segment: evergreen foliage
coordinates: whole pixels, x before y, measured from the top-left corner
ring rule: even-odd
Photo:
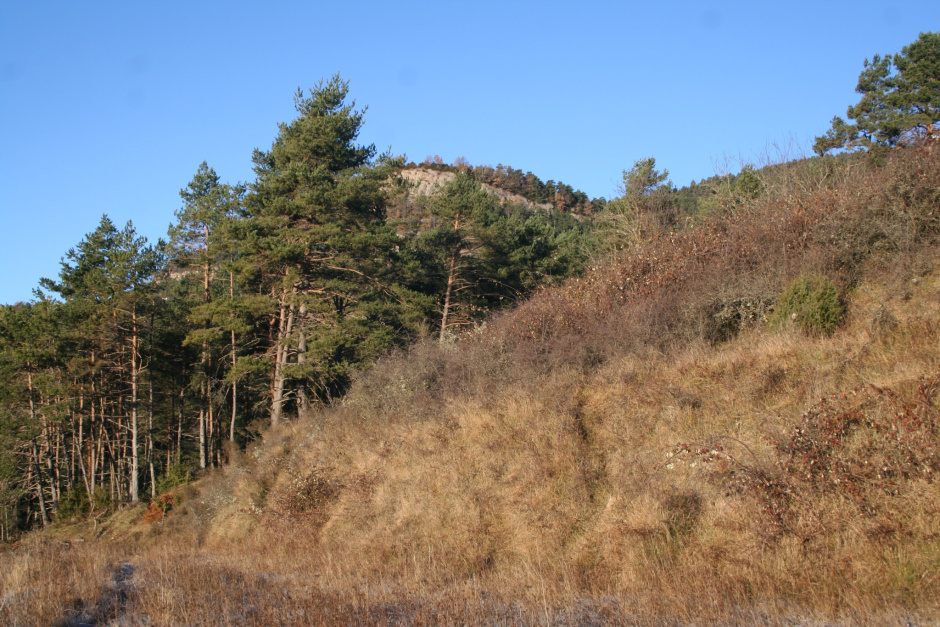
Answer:
[[[597,220],[601,230],[598,244],[603,251],[614,251],[634,246],[654,231],[673,222],[676,207],[675,196],[668,170],[659,171],[656,167],[656,159],[651,157],[636,161],[631,169],[622,171],[623,176],[620,188],[621,196],[607,203]]]
[[[831,335],[841,323],[845,314],[845,305],[835,284],[825,276],[803,275],[794,280],[781,294],[776,304],[770,322],[776,324],[791,322],[810,335]]]
[[[587,227],[570,214],[530,209],[524,206],[504,205],[494,196],[488,194],[474,173],[466,171],[457,173],[454,179],[426,202],[427,224],[408,245],[405,254],[410,263],[406,276],[410,288],[419,293],[433,297],[436,303],[428,314],[442,341],[451,330],[467,327],[481,321],[487,314],[517,300],[539,286],[579,271],[585,255],[581,245]]]
[[[838,116],[833,118],[830,130],[824,135],[816,138],[814,149],[819,156],[831,150],[897,146],[923,139],[935,139],[937,135],[935,124],[940,121],[940,33],[921,33],[918,39],[902,49],[900,53],[885,56],[875,55],[871,61],[866,59],[856,89],[861,96],[858,103],[848,108],[846,116],[848,121]]]
[[[395,289],[393,260],[397,243],[393,230],[385,222],[386,192],[383,187],[396,163],[386,157],[373,162],[375,147],[356,145],[365,112],[355,110],[355,103],[347,103],[348,82],[336,76],[312,89],[307,97],[299,90],[294,100],[299,117],[289,124],[281,124],[279,134],[270,150],[254,152],[256,179],[249,196],[248,252],[259,278],[258,290],[268,298],[267,312],[274,340],[267,350],[273,373],[271,419],[276,425],[288,404],[300,410],[313,401],[334,399],[344,391],[352,369],[366,364],[369,359],[389,349],[405,331],[408,296]]]

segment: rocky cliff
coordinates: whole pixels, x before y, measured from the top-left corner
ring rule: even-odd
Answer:
[[[455,178],[455,172],[421,168],[401,170],[400,175],[405,183],[401,198],[390,210],[390,217],[401,217],[410,208],[414,206],[417,199],[423,196],[427,197],[432,196]],[[515,204],[524,206],[530,209],[538,209],[552,212],[554,206],[550,203],[534,203],[524,197],[484,183],[483,188],[490,194],[497,197],[505,205]]]

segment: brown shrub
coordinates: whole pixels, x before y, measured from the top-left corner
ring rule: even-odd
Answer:
[[[914,499],[925,483],[934,484],[940,472],[940,376],[925,377],[914,393],[903,394],[869,384],[834,397],[824,398],[805,414],[789,434],[775,443],[775,459],[762,461],[743,443],[733,438],[715,437],[698,444],[679,444],[673,449],[674,463],[700,463],[713,480],[733,491],[754,498],[764,522],[764,538],[771,539],[790,533],[805,543],[844,524],[844,508],[834,517],[819,509],[819,504],[833,498],[856,509],[854,516],[874,535],[883,534],[889,525],[903,525],[895,499]]]
[[[143,518],[143,523],[152,523],[163,519],[173,509],[176,504],[176,496],[172,493],[166,493],[159,496],[149,504],[148,509]]]

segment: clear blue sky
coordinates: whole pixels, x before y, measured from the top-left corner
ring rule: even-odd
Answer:
[[[940,30],[936,1],[693,2],[324,2],[3,0],[0,9],[0,304],[29,299],[41,276],[57,277],[61,257],[93,230],[104,212],[120,227],[129,219],[151,241],[164,235],[180,204],[178,193],[205,159],[226,182],[251,181],[251,150],[270,147],[280,122],[294,118],[292,94],[338,72],[350,80],[351,96],[368,110],[361,140],[417,161],[437,153],[449,162],[462,155],[473,164],[506,164],[599,196],[613,197],[622,170],[651,155],[679,186],[746,162],[805,150],[856,97],[853,90],[865,57],[898,51],[924,31]]]

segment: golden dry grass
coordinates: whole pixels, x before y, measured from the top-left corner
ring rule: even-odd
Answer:
[[[80,616],[85,609],[90,616],[102,600],[106,599],[114,568],[127,550],[120,544],[79,542],[75,544],[36,536],[32,536],[19,543],[17,548],[0,551],[0,624],[14,626],[53,625]],[[98,609],[108,611],[102,603]]]
[[[565,612],[603,615],[605,621],[641,624],[668,618],[691,624],[840,620],[852,624],[936,619],[940,592],[940,488],[931,480],[910,479],[893,495],[870,488],[865,497],[880,509],[868,515],[841,493],[791,484],[797,500],[783,529],[767,515],[761,492],[737,487],[699,457],[676,455],[677,445],[720,444],[742,469],[785,477],[780,449],[805,412],[821,400],[870,383],[894,390],[897,398],[915,400],[918,376],[940,372],[940,275],[935,271],[913,282],[906,297],[886,300],[882,283],[861,283],[851,297],[852,319],[831,338],[810,338],[789,330],[753,330],[718,348],[698,342],[668,354],[625,355],[590,370],[567,368],[515,372],[482,395],[474,384],[449,393],[434,419],[414,419],[408,410],[364,412],[355,391],[344,406],[270,432],[263,444],[204,488],[190,508],[204,523],[199,550],[183,560],[172,550],[162,562],[192,569],[173,576],[181,581],[215,577],[273,601],[280,622],[298,621],[294,603],[315,603],[334,608],[329,620],[345,615],[392,621],[397,612],[408,616],[406,623],[449,621],[564,623]],[[897,324],[885,329],[872,326],[886,306]],[[239,603],[229,601],[212,611],[234,617]],[[166,617],[192,615],[164,601]],[[177,600],[190,584],[178,583]],[[894,405],[871,409],[890,413]]]
[[[134,584],[121,607],[123,624],[518,624],[726,625],[731,624],[935,624],[940,618],[940,256],[935,242],[900,223],[936,233],[936,176],[912,194],[909,181],[940,168],[931,151],[912,155],[909,169],[880,170],[864,186],[857,181],[772,201],[740,222],[658,245],[581,281],[547,291],[491,325],[483,335],[455,345],[420,344],[363,374],[343,402],[266,432],[262,442],[178,495],[179,506],[134,543]],[[848,319],[831,337],[809,337],[787,327],[773,329],[756,321],[719,344],[703,330],[715,298],[757,298],[795,273],[823,268],[837,275],[847,289]],[[4,571],[4,616],[28,625],[24,615],[64,616],[70,604],[97,599],[130,549],[115,547],[105,561],[84,564],[84,588],[67,578],[44,578],[59,554],[19,549]],[[780,233],[802,237],[802,246],[771,253]],[[695,265],[706,248],[718,267]],[[884,203],[893,203],[903,220],[884,216]],[[745,247],[713,239],[723,229]],[[874,232],[888,248],[866,248]],[[669,252],[661,267],[642,259]]]

